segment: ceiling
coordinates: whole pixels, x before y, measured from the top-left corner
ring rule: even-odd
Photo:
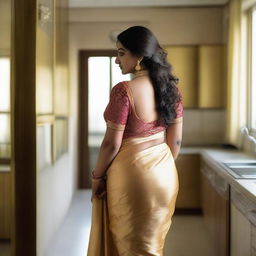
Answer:
[[[69,0],[69,7],[73,8],[80,7],[135,7],[133,6],[140,7],[157,7],[166,6],[170,7],[199,6],[210,6],[223,5],[230,1],[228,0]]]

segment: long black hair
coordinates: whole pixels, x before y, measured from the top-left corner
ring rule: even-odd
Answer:
[[[122,32],[117,36],[117,40],[127,49],[134,55],[139,57],[143,57],[141,63],[149,72],[149,76],[154,88],[156,103],[157,110],[166,125],[169,125],[172,121],[177,116],[176,111],[177,105],[180,100],[181,95],[178,90],[177,86],[179,79],[172,74],[172,65],[166,60],[167,54],[164,50],[159,44],[156,38],[152,32],[145,27],[141,26],[133,26]]]

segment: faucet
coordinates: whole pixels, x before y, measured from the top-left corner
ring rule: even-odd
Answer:
[[[250,135],[249,132],[248,128],[245,126],[244,126],[240,128],[240,131],[244,136],[245,134],[246,138],[254,144],[256,150],[256,138]]]

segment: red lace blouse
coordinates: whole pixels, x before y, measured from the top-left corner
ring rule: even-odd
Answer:
[[[143,137],[155,134],[166,129],[167,127],[164,123],[159,120],[157,120],[150,122],[146,122],[139,118],[135,110],[133,98],[129,87],[126,82],[120,82],[112,88],[110,96],[110,100],[104,112],[104,118],[107,124],[107,127],[117,130],[124,130],[123,139],[131,137]],[[183,115],[183,111],[182,98],[176,108],[177,118],[182,117]]]

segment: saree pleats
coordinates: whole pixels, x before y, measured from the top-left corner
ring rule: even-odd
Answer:
[[[175,165],[170,149],[166,143],[159,144],[140,151],[134,150],[134,146],[140,143],[164,136],[164,132],[161,132],[147,137],[133,138],[129,138],[124,140],[119,152],[107,171],[107,196],[103,199],[93,198],[92,224],[88,252],[87,256],[140,256],[153,255],[158,256],[163,255],[163,250],[165,238],[171,224],[171,219],[175,209],[175,204],[179,186],[177,173]]]

